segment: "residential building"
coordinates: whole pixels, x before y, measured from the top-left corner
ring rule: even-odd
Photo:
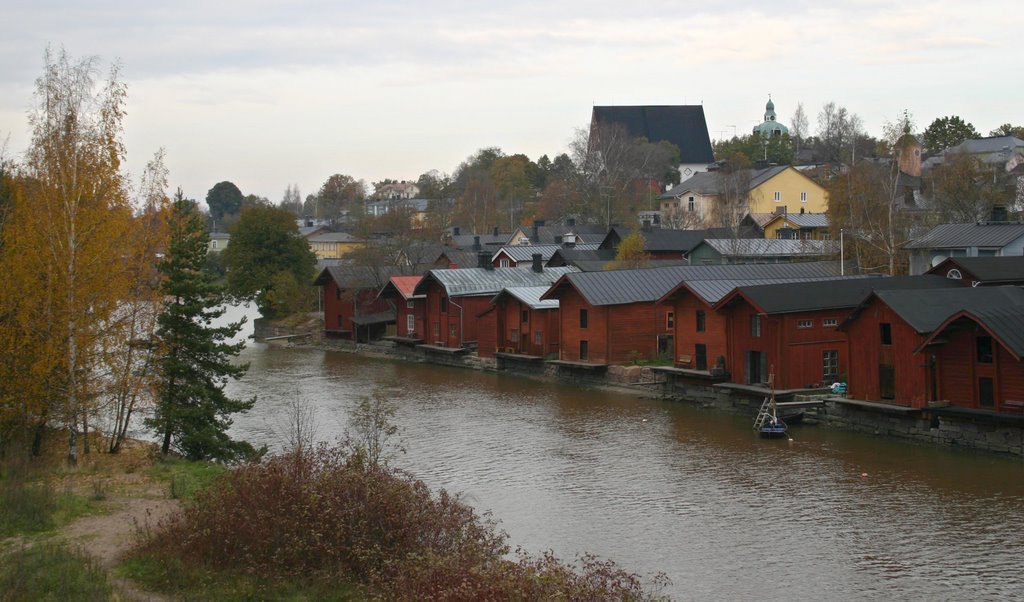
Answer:
[[[791,166],[775,166],[766,168],[748,170],[742,179],[747,181],[747,205],[743,213],[776,213],[782,211],[790,214],[805,213],[825,213],[827,209],[827,193],[824,187]],[[723,189],[727,184],[726,176],[720,170],[698,174],[674,187],[658,197],[663,215],[672,212],[695,213],[696,217],[689,222],[709,225],[715,214],[715,204],[722,202]]]
[[[228,245],[230,241],[230,234],[221,232],[214,232],[209,234],[209,239],[208,252],[218,253],[224,250]]]
[[[923,274],[949,257],[1021,256],[1024,252],[1024,222],[978,222],[970,223],[944,224],[937,226],[927,233],[904,246],[909,253],[909,271],[911,275]]]
[[[552,244],[535,244],[531,245],[510,245],[501,247],[493,256],[490,262],[495,267],[516,267],[523,265],[531,264],[535,255],[539,254],[546,264],[556,252],[564,248],[562,245]],[[575,244],[573,248],[581,250],[597,250],[599,243]]]
[[[831,240],[831,232],[829,226],[828,213],[796,213],[792,214],[780,212],[769,219],[763,226],[764,238],[769,239],[820,240]]]
[[[939,275],[971,287],[983,286],[1024,285],[1024,256],[990,256],[986,257],[952,257],[948,258],[929,270],[927,274]]]
[[[311,248],[316,255],[318,259],[337,259],[342,258],[349,253],[354,250],[365,246],[364,242],[345,232],[320,232],[307,237],[309,243]]]

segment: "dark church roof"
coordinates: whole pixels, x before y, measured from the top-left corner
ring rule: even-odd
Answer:
[[[680,163],[713,163],[714,157],[703,109],[702,105],[654,105],[650,106],[593,106],[592,125],[621,124],[632,137],[646,137],[651,142],[668,141],[680,148]]]

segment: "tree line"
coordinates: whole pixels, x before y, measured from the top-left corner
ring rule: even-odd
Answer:
[[[76,59],[47,48],[43,75],[36,82],[34,106],[28,115],[32,139],[22,162],[0,156],[0,270],[8,277],[0,292],[0,453],[39,452],[47,428],[67,432],[67,460],[72,466],[97,443],[116,453],[141,413],[146,415],[145,425],[162,440],[162,452],[178,451],[191,458],[237,460],[257,453],[248,443],[233,441],[225,434],[233,413],[252,407],[252,400],[232,400],[222,392],[226,383],[246,370],[232,362],[241,345],[231,342],[242,323],[218,323],[228,293],[203,269],[209,241],[204,218],[195,202],[178,194],[172,199],[167,196],[168,176],[161,151],[148,163],[137,186],[130,183],[123,169],[126,154],[122,139],[126,88],[115,63],[101,82],[98,77],[99,64],[96,58]],[[99,429],[105,438],[89,436]]]

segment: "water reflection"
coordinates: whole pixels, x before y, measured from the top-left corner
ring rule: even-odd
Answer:
[[[395,462],[434,486],[460,492],[479,510],[492,510],[515,544],[534,552],[549,548],[565,558],[589,550],[639,572],[665,571],[674,582],[671,593],[678,599],[1012,599],[1024,596],[1024,578],[1018,568],[1024,549],[1024,468],[1019,461],[908,444],[811,427],[793,428],[794,442],[761,440],[753,436],[748,419],[640,397],[538,383],[501,375],[317,351],[252,344],[243,355],[252,364],[248,376],[231,386],[233,395],[259,395],[256,410],[236,420],[233,435],[280,446],[288,401],[299,397],[314,405],[321,439],[332,440],[344,433],[348,413],[360,396],[382,386],[395,401],[408,452]]]

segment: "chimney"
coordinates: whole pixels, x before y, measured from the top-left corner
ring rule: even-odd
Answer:
[[[472,249],[476,251],[482,250],[481,249],[480,236],[475,234]]]
[[[535,244],[539,242],[539,221],[534,221],[532,228],[532,232],[531,239]]]
[[[456,226],[454,227],[453,228],[453,236],[459,236],[460,234],[460,227]]]
[[[643,220],[642,225],[642,230],[646,232],[647,232],[651,231],[652,227],[651,222],[650,220]]]
[[[533,261],[532,266],[532,270],[537,273],[543,273],[542,254],[538,253],[534,253],[532,256]]]
[[[499,229],[496,225],[493,229],[493,236],[497,237],[499,234]]]
[[[567,226],[571,227],[575,227],[576,223],[576,222],[575,218],[568,218],[566,224]]]
[[[787,207],[785,206],[777,206],[773,212],[774,215],[786,215],[787,213]]]
[[[490,259],[490,255],[486,252],[478,252],[478,266],[476,267],[487,269],[493,269]]]

